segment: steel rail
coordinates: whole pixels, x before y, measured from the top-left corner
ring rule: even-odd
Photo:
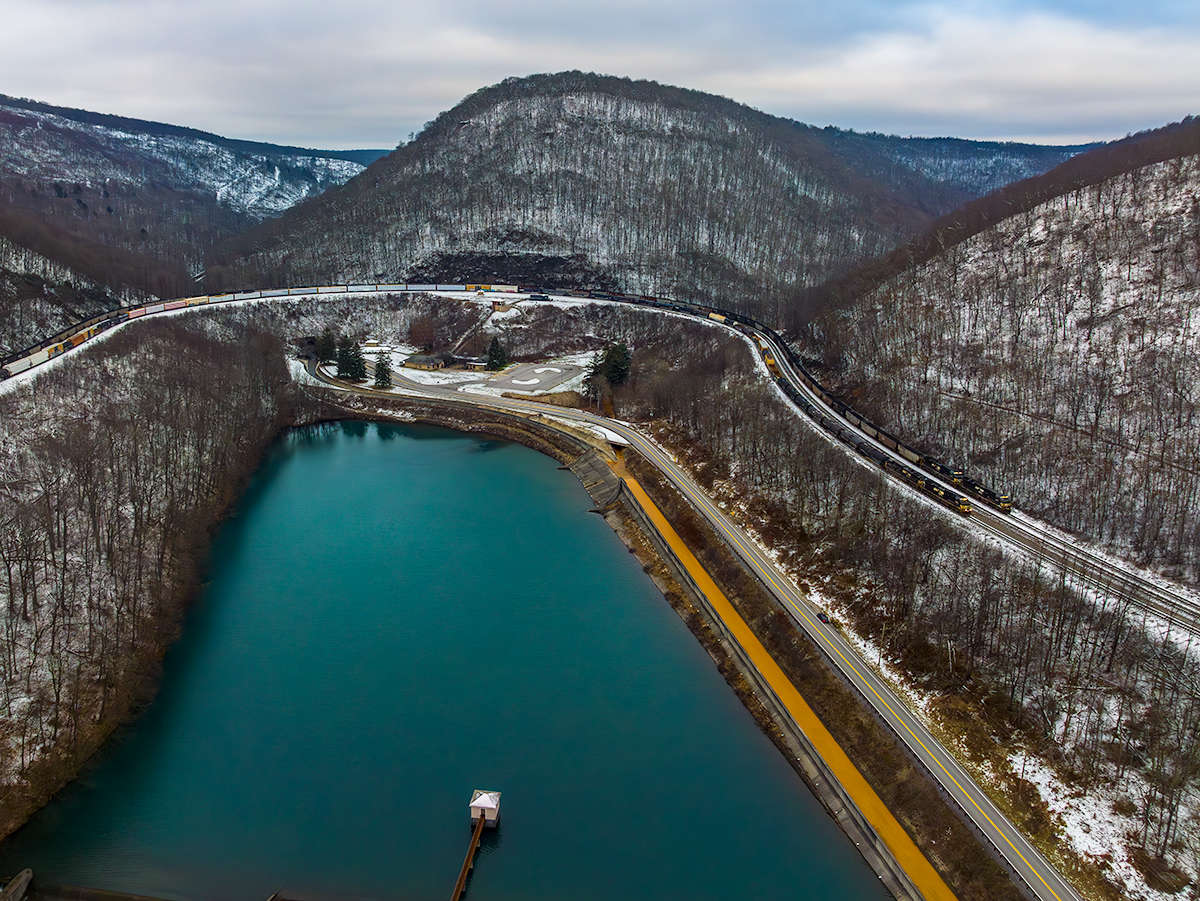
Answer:
[[[535,402],[464,393],[451,388],[421,385],[394,374],[405,390],[454,404],[528,415],[543,421],[556,419],[616,433],[657,468],[722,537],[834,666],[921,764],[1031,894],[1040,901],[1083,901],[1079,894],[1011,822],[955,758],[833,627],[818,620],[815,608],[742,529],[736,525],[664,450],[630,424],[567,408],[548,408]],[[329,383],[347,389],[347,384],[328,379]],[[377,394],[371,390],[355,389],[362,393]],[[395,398],[395,393],[377,392]]]
[[[1179,591],[1174,591],[1135,569],[1113,561],[1087,547],[1069,540],[1048,527],[1041,527],[1016,515],[1005,515],[977,502],[970,517],[955,517],[1009,545],[1064,568],[1084,584],[1120,601],[1125,601],[1145,612],[1157,615],[1195,635],[1200,636],[1200,602]],[[827,417],[841,423],[863,441],[897,462],[912,465],[909,461],[851,423],[806,386],[793,366],[788,352],[768,333],[746,326],[747,330],[770,348],[777,365],[787,380]],[[872,466],[917,497],[944,511],[941,505],[929,499],[887,470]],[[943,477],[923,471],[922,477],[958,494],[962,489]],[[835,438],[831,440],[852,455],[853,449]],[[803,410],[791,403],[797,415],[810,419]]]

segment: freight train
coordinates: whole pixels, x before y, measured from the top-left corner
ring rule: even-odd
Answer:
[[[651,296],[601,291],[558,290],[533,286],[483,284],[360,284],[247,291],[200,296],[109,310],[4,360],[0,378],[10,377],[66,352],[102,332],[130,320],[180,308],[236,301],[326,294],[412,292],[520,293],[545,297],[552,292],[562,296],[632,303],[706,318],[738,330],[756,339],[766,365],[781,390],[813,421],[866,458],[926,494],[965,514],[972,512],[971,497],[1007,514],[1013,509],[1010,495],[997,493],[936,458],[913,449],[836,398],[813,377],[778,334],[764,324],[741,314],[697,303]],[[841,419],[812,403],[783,373],[770,351],[772,346],[781,349],[806,389]],[[857,435],[857,429],[907,462],[900,461]],[[970,496],[927,478],[927,473],[966,490]]]
[[[764,324],[744,315],[703,305],[643,296],[605,294],[607,299],[643,304],[703,316],[741,330],[756,338],[769,372],[781,389],[810,419],[881,468],[887,470],[922,492],[964,514],[973,512],[972,497],[1004,513],[1012,513],[1012,501],[1010,495],[998,493],[938,459],[911,448],[885,430],[875,425],[831,394],[807,369],[778,334]],[[808,399],[783,372],[771,354],[772,344],[788,355],[788,361],[806,389],[842,419],[832,417]],[[845,423],[850,424],[910,463],[912,467],[907,466],[856,435]],[[968,493],[951,489],[926,477],[919,469],[963,489]],[[766,335],[773,344],[764,340],[760,335]]]

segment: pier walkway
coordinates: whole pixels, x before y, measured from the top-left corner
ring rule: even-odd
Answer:
[[[454,889],[450,901],[458,901],[464,890],[469,873],[473,866],[474,856],[480,842],[482,832],[486,822],[486,815],[481,813],[476,822],[470,844]]]

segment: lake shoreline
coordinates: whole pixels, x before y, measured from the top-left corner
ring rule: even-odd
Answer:
[[[597,511],[638,562],[707,654],[752,717],[836,823],[862,849],[873,844],[844,816],[837,815],[842,801],[815,776],[816,770],[794,728],[763,704],[726,639],[719,634],[708,614],[672,572],[649,535],[621,504]],[[309,421],[282,428],[275,438],[292,430],[346,420],[434,426],[511,441],[541,452],[567,467],[590,449],[587,436],[560,423],[537,423],[525,418],[411,399],[385,405],[374,402],[366,410],[354,399]],[[157,695],[164,656],[182,634],[183,620],[204,586],[202,578],[191,584],[174,586],[176,599],[164,621],[171,637],[158,643],[155,654],[129,671],[131,680],[143,682],[119,720],[97,735],[93,746],[71,766],[57,770],[57,785],[52,791],[30,796],[20,823],[5,835],[10,835],[84,772],[117,730],[135,721]],[[192,549],[201,572],[205,570],[213,541],[221,524],[235,515],[257,467],[239,485],[233,501],[206,527],[207,544]],[[896,883],[887,864],[864,853],[865,859],[890,888]]]
[[[593,512],[598,513],[637,560],[664,598],[712,660],[720,674],[761,729],[842,832],[853,842],[864,860],[897,899],[920,898],[908,883],[902,867],[869,829],[859,810],[847,811],[854,801],[836,784],[822,760],[812,750],[798,725],[776,706],[769,707],[761,698],[757,675],[751,671],[718,627],[704,599],[675,575],[653,537],[619,499]],[[438,414],[436,402],[430,402],[431,409],[414,417],[393,420],[406,423],[414,422],[490,435],[519,443],[553,457],[566,469],[589,452],[584,444],[572,450],[563,445],[580,439],[563,437],[563,430],[546,435],[543,423],[535,427],[522,417],[505,417],[509,421],[464,424],[458,407],[443,405],[444,414]],[[388,421],[384,412],[368,417],[371,421]],[[564,425],[556,422],[553,428],[566,430]]]

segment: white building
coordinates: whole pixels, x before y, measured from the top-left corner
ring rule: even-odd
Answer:
[[[475,823],[481,815],[485,817],[485,827],[494,828],[498,825],[501,791],[485,791],[476,789],[473,794],[470,806],[471,816],[471,822]]]

